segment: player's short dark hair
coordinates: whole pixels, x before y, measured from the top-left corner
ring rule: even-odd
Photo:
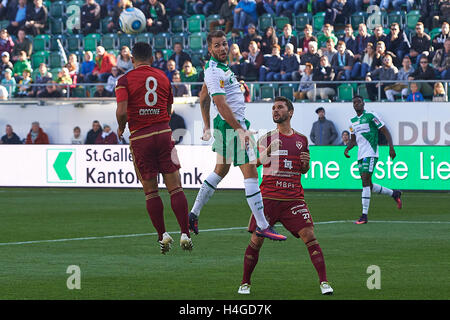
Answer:
[[[363,102],[364,100],[364,98],[362,96],[358,95],[354,95],[352,99],[353,100],[358,98],[362,100]]]
[[[135,43],[132,49],[132,55],[135,60],[142,61],[146,61],[151,59],[152,57],[152,48],[149,43],[143,42],[139,42]]]
[[[276,96],[274,100],[275,102],[280,101],[285,103],[288,108],[288,111],[294,110],[293,104],[291,100],[283,96]]]
[[[207,42],[209,47],[212,44],[212,40],[213,38],[226,37],[226,34],[221,30],[215,30],[211,32],[210,32],[207,37]]]

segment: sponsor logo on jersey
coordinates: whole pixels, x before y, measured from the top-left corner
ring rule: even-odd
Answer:
[[[284,168],[291,169],[293,169],[292,161],[285,159],[283,160],[284,164]]]
[[[277,150],[271,153],[271,155],[275,156],[279,156],[283,155],[287,156],[288,154],[288,150]]]

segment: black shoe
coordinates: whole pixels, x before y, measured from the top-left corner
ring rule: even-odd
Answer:
[[[191,212],[189,214],[189,227],[190,231],[195,232],[193,233],[198,234],[199,233],[198,228],[198,216]]]

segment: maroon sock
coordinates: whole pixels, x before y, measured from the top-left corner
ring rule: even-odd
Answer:
[[[165,231],[164,216],[164,212],[163,203],[157,191],[153,191],[155,192],[146,193],[146,207],[152,223],[156,230],[158,234],[158,240],[162,240],[162,236]]]
[[[313,264],[318,274],[319,278],[319,282],[327,281],[326,270],[323,254],[320,246],[316,239],[314,239],[306,243],[307,248],[311,259],[312,264]]]
[[[250,285],[251,283],[251,276],[256,265],[258,261],[259,255],[259,249],[255,249],[255,247],[250,243],[247,248],[245,252],[244,259],[244,270],[243,275],[242,284],[246,283]]]
[[[185,195],[181,187],[169,192],[171,200],[171,205],[173,212],[174,212],[181,230],[181,233],[185,233],[190,237],[189,228],[189,220],[188,203]]]

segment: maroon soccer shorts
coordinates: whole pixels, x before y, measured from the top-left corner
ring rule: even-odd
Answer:
[[[263,199],[265,217],[270,225],[272,226],[277,222],[281,222],[284,227],[296,237],[299,238],[298,232],[305,227],[313,226],[313,221],[306,203],[304,200],[282,201],[267,199]],[[255,231],[257,226],[255,218],[252,213],[247,231],[252,233]]]
[[[180,168],[180,164],[176,150],[175,143],[172,139],[172,133],[170,128],[159,127],[161,128],[151,129],[145,128],[130,137],[130,149],[133,155],[133,161],[138,176],[140,180],[149,180],[156,177],[160,173],[172,173],[176,171]]]

